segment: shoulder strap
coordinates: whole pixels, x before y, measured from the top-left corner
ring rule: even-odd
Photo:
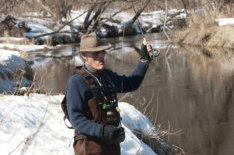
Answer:
[[[79,74],[91,88],[94,88],[95,87],[94,80],[91,76],[92,75],[90,75],[85,71],[80,68],[83,66],[78,66],[80,67],[76,67],[74,71],[73,76],[75,74]]]
[[[67,127],[67,128],[71,129],[75,129],[71,126],[68,126],[65,121],[67,118],[69,121],[69,115],[68,114],[66,100],[66,96],[65,96],[62,101],[61,106],[62,110],[64,114],[64,119],[63,117],[64,121],[64,122]]]

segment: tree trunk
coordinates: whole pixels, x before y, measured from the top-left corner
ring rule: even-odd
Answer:
[[[94,3],[89,10],[87,14],[83,23],[83,29],[86,30],[87,30],[87,29],[89,25],[88,24],[90,16],[94,9],[96,5]]]
[[[94,4],[91,9],[92,11],[91,12],[96,8],[94,7],[98,7],[97,10],[90,20],[88,20],[89,18],[88,16],[87,21],[86,20],[84,24],[86,25],[83,27],[83,31],[86,32],[88,32],[88,29],[92,22],[97,20],[98,16],[102,13],[103,6],[105,6],[105,2],[104,4],[102,3],[100,4]]]
[[[134,24],[134,23],[138,18],[144,10],[146,8],[150,1],[150,0],[148,0],[145,2],[145,5],[142,6],[142,8],[139,9],[137,12],[135,12],[135,16],[131,19],[131,21],[129,22],[129,25],[131,25]],[[134,11],[135,11],[135,10]]]

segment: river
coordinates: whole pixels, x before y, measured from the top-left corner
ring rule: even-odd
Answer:
[[[159,131],[162,137],[182,154],[195,155],[225,155],[234,154],[234,66],[234,53],[230,51],[219,50],[215,49],[211,50],[205,50],[193,47],[180,47],[176,45],[168,46],[164,37],[160,34],[149,34],[145,36],[150,43],[155,47],[161,49],[161,54],[152,61],[145,78],[140,88],[136,92],[125,94],[119,94],[119,100],[132,104],[149,118]],[[37,87],[42,91],[52,94],[64,93],[67,81],[70,76],[75,65],[74,59],[70,58],[61,58],[59,59],[54,59],[46,65],[36,70],[37,75],[36,79]],[[108,39],[112,44],[116,50],[109,51],[105,58],[106,62],[106,67],[121,74],[129,74],[137,62],[138,54],[130,47],[140,47],[142,36],[131,36],[129,37]],[[71,51],[71,48],[66,49]]]

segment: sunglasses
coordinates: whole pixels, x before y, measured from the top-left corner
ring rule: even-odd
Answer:
[[[92,53],[93,56],[96,57],[101,55],[105,55],[106,53],[106,51],[104,50],[102,51],[100,51]]]

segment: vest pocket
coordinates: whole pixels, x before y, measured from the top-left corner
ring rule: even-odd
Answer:
[[[96,122],[98,121],[99,117],[99,112],[98,107],[96,103],[96,97],[93,98],[89,100],[88,101],[88,107],[91,114],[91,121]]]

